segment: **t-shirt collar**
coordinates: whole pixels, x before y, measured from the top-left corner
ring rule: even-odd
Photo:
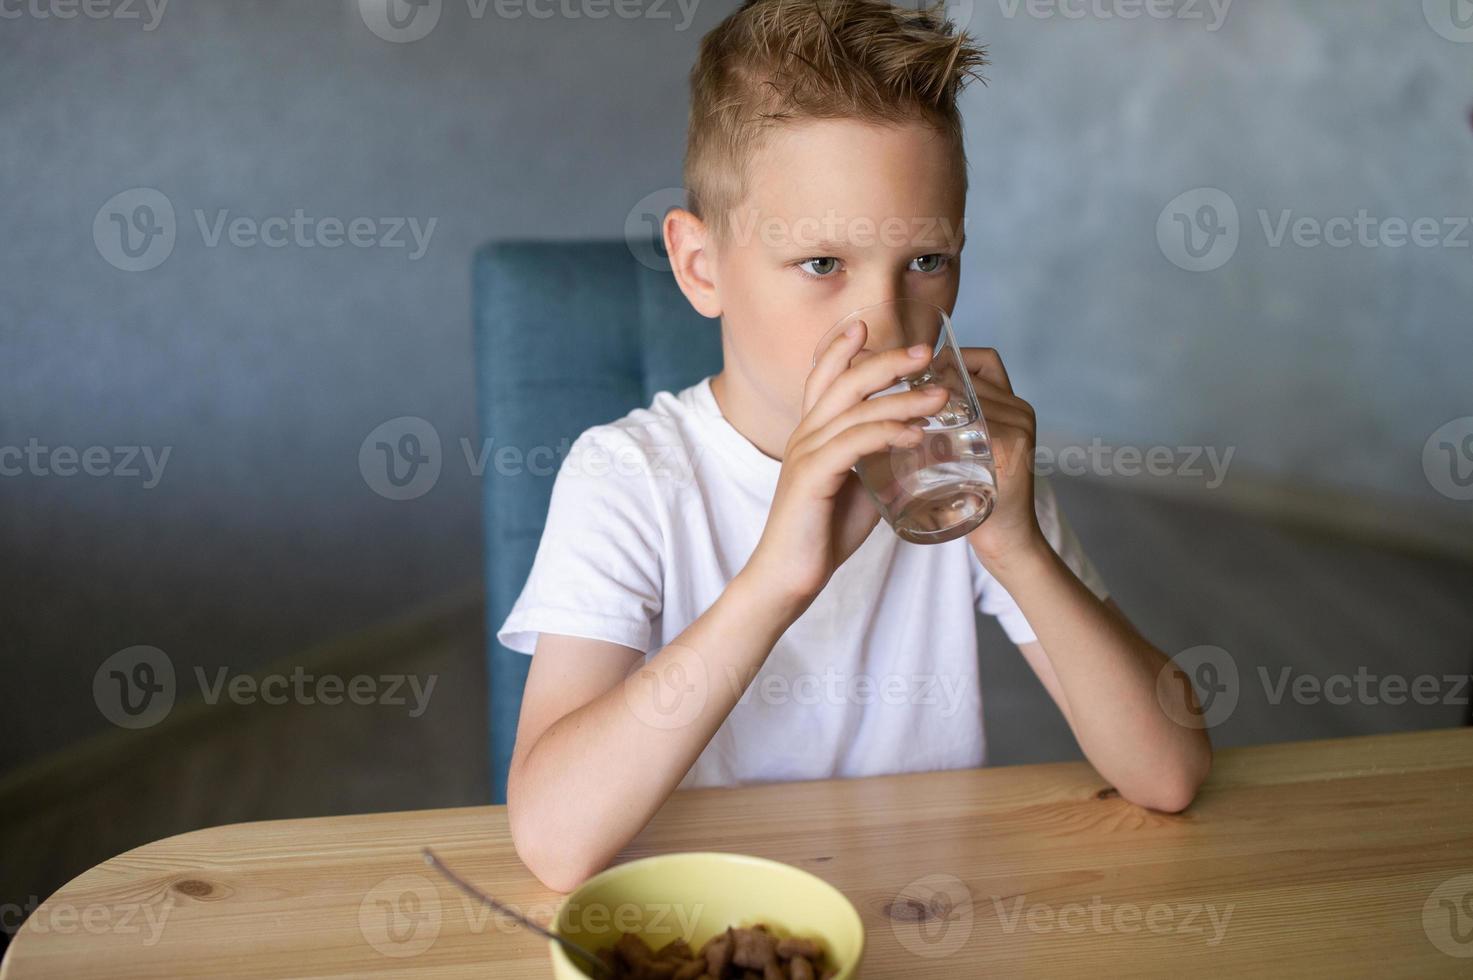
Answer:
[[[694,387],[694,401],[698,411],[705,421],[715,449],[723,454],[738,468],[737,472],[749,478],[769,495],[775,491],[782,462],[769,457],[736,429],[722,413],[710,386],[711,376],[707,376]]]

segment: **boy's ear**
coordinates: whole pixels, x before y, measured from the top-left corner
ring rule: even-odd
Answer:
[[[714,276],[715,255],[711,233],[706,224],[692,212],[677,207],[667,213],[662,224],[664,244],[674,275],[681,290],[698,313],[707,318],[715,318],[721,316],[721,306]]]

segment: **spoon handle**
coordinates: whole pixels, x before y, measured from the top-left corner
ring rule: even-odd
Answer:
[[[536,933],[561,945],[582,960],[594,971],[592,975],[600,977],[612,977],[612,972],[604,962],[581,945],[554,933],[540,924],[507,906],[476,888],[447,867],[431,849],[427,847],[421,850],[426,863],[438,871],[465,893]]]

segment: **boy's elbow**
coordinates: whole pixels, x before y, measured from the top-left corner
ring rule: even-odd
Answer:
[[[1172,814],[1179,813],[1187,809],[1195,798],[1199,784],[1186,780],[1164,780],[1131,794],[1122,794],[1133,803],[1151,810]]]
[[[553,891],[564,894],[572,892],[592,876],[592,871],[565,861],[551,860],[533,857],[523,854],[519,846],[518,852],[526,866],[541,883]]]
[[[1139,787],[1133,787],[1129,793],[1122,790],[1122,795],[1132,803],[1156,811],[1173,814],[1185,811],[1194,800],[1211,767],[1211,749],[1205,746],[1201,754],[1189,762],[1159,773]]]
[[[573,891],[602,868],[595,859],[588,855],[582,855],[564,839],[547,832],[546,821],[539,820],[535,814],[527,814],[511,803],[508,810],[512,841],[519,858],[538,880],[551,890],[565,894]]]

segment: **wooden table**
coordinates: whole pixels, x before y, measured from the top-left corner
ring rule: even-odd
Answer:
[[[840,887],[860,909],[868,931],[865,977],[1084,976],[1473,976],[1473,730],[1463,729],[1222,751],[1194,807],[1179,817],[1146,812],[1120,799],[1084,764],[1062,764],[678,793],[620,859],[678,850],[729,850],[769,856],[810,870]],[[417,850],[429,843],[454,867],[504,900],[547,918],[560,897],[538,884],[513,854],[504,807],[475,808],[267,822],[208,829],[150,844],[102,863],[65,886],[26,920],[0,969],[0,980],[173,977],[548,977],[545,944],[473,907],[426,872]]]

